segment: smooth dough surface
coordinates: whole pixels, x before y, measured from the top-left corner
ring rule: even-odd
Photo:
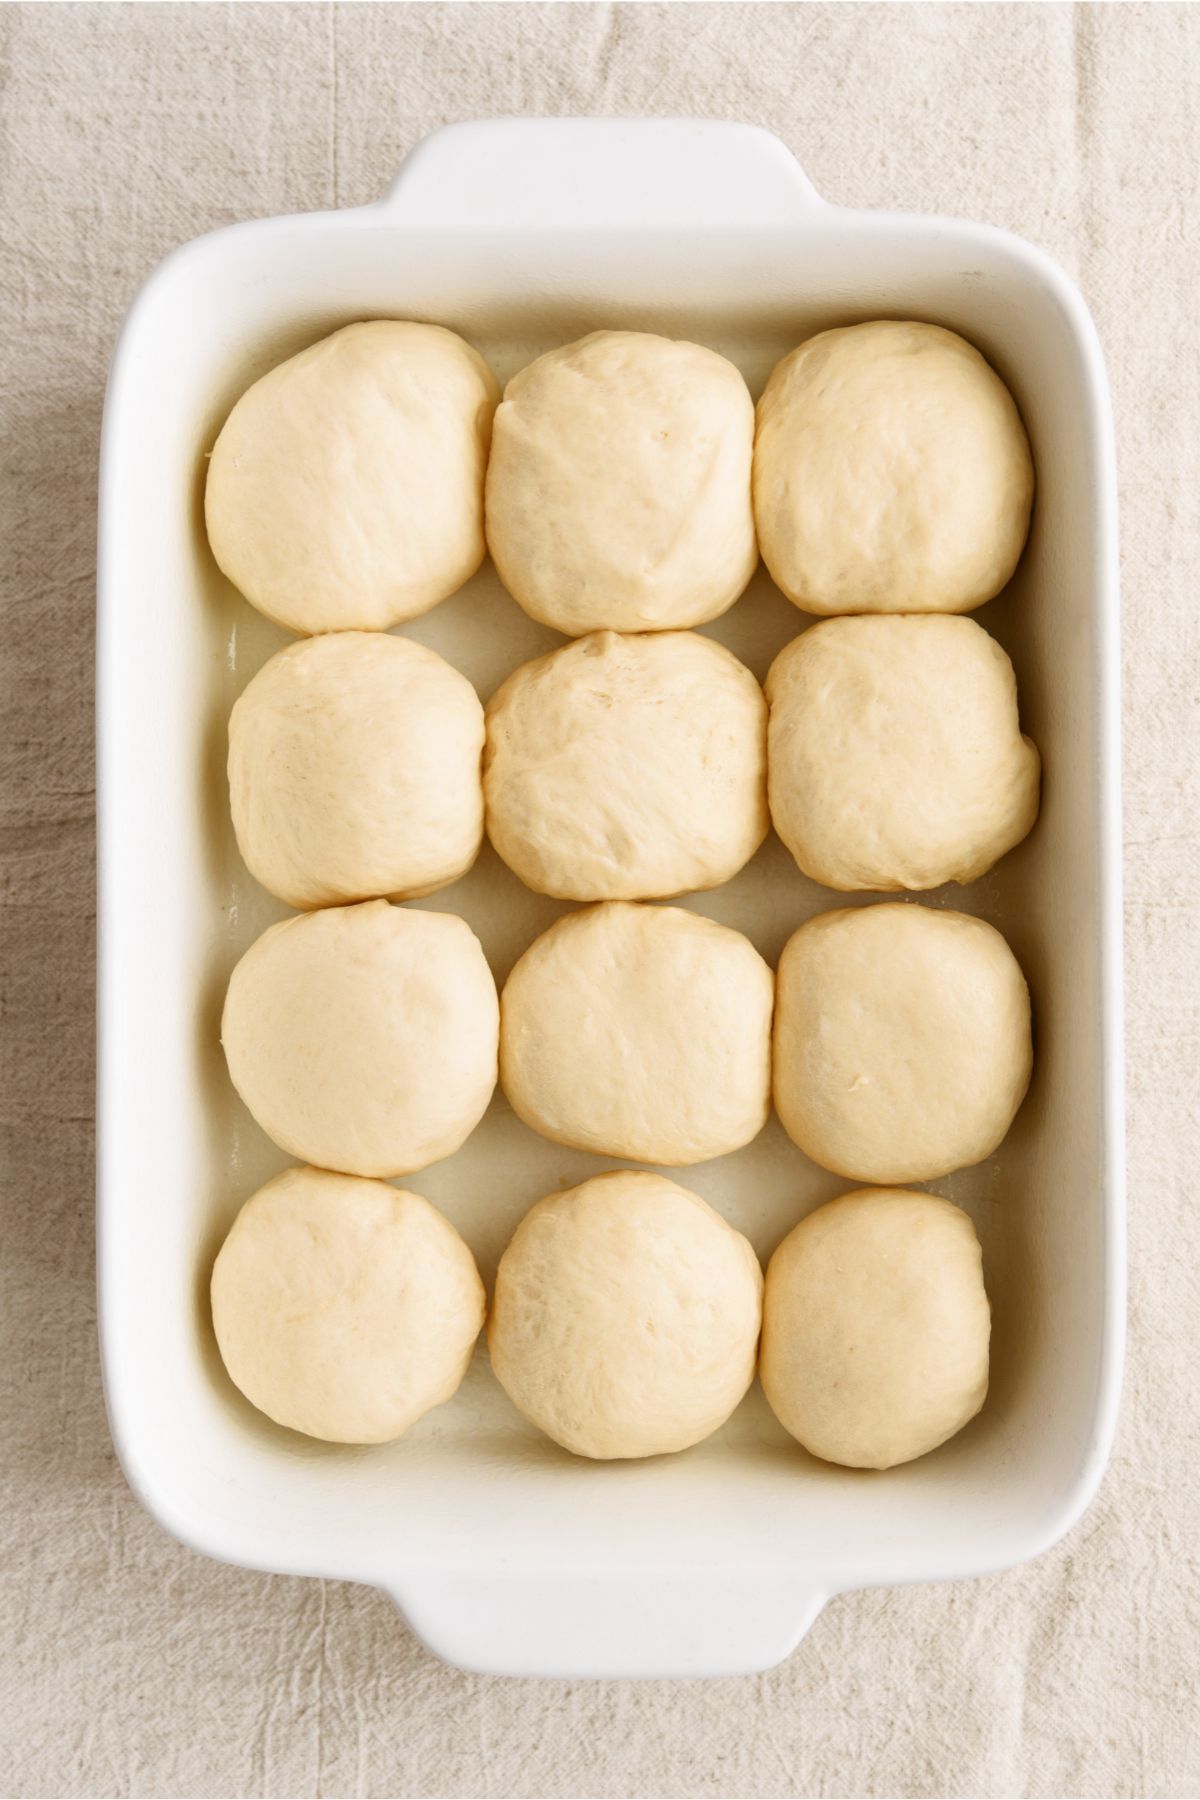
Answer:
[[[486,489],[487,542],[503,584],[531,616],[573,637],[604,628],[634,631],[687,627],[723,614],[746,586],[758,561],[751,500],[754,411],[743,377],[726,358],[695,344],[637,332],[600,331],[536,359],[509,382],[496,418]]]
[[[821,333],[789,354],[773,371],[758,406],[753,498],[761,553],[777,585],[803,610],[819,614],[878,612],[967,612],[989,600],[1009,581],[1019,559],[1029,526],[1035,476],[1028,441],[1013,397],[980,353],[964,339],[938,326],[909,321],[876,321]]]
[[[260,611],[298,633],[386,628],[424,612],[460,587],[478,569],[484,554],[482,492],[498,384],[482,358],[457,335],[436,325],[373,320],[345,327],[267,373],[238,400],[216,440],[209,463],[204,504],[209,542],[221,570]]]
[[[805,874],[837,890],[921,890],[974,880],[1028,834],[1038,814],[1040,758],[1032,741],[1020,733],[1015,676],[1008,655],[976,622],[962,618],[905,616],[836,618],[812,626],[777,655],[765,685],[770,709],[768,745],[769,797],[773,825]]]
[[[761,1311],[762,1275],[751,1245],[699,1197],[658,1175],[621,1170],[541,1200],[523,1220],[500,1261],[488,1336],[492,1367],[502,1386],[523,1415],[564,1448],[595,1459],[643,1457],[683,1449],[706,1438],[728,1418],[753,1381]]]
[[[489,837],[503,859],[528,886],[540,892],[577,900],[653,898],[717,886],[733,876],[753,855],[767,833],[765,700],[755,677],[724,647],[688,631],[627,636],[605,631],[582,639],[516,670],[488,704],[485,780]]]
[[[765,1124],[770,1104],[770,1038],[774,974],[746,937],[727,927],[680,908],[609,902],[568,914],[537,939],[515,965],[502,994],[501,1081],[517,1116],[544,1136],[566,1145],[636,1161],[682,1166],[726,1154],[751,1141]]]
[[[479,942],[464,921],[456,915],[396,907],[378,900],[293,917],[268,929],[243,956],[232,973],[224,1009],[221,1035],[232,1081],[257,1122],[278,1145],[306,1162],[359,1175],[384,1176],[411,1172],[453,1154],[481,1119],[494,1090],[497,1071],[498,1006],[494,982]]]
[[[778,966],[772,1083],[776,1108],[790,1137],[811,1159],[843,1176],[883,1184],[929,1180],[983,1160],[1001,1143],[1026,1092],[1032,1068],[1030,1001],[1024,976],[1004,937],[989,924],[961,913],[902,902],[818,914],[791,936]]]
[[[299,910],[380,896],[415,898],[454,881],[473,864],[483,837],[482,756],[484,729],[483,709],[471,683],[425,645],[384,633],[344,632],[308,639],[280,651],[253,678],[233,708],[230,720],[228,769],[233,824],[244,861],[263,886]]]
[[[227,1370],[242,1394],[277,1423],[325,1441],[368,1444],[395,1439],[431,1408],[452,1396],[463,1378],[484,1318],[484,1290],[469,1249],[446,1219],[421,1196],[377,1182],[311,1168],[288,1169],[243,1205],[216,1260],[210,1285],[215,1333]]]
[[[885,1469],[921,1456],[953,1436],[982,1408],[988,1387],[990,1310],[983,1282],[981,1250],[970,1217],[939,1196],[899,1189],[864,1189],[841,1196],[808,1215],[781,1243],[768,1264],[759,1373],[768,1402],[786,1430],[816,1457],[852,1467]]]

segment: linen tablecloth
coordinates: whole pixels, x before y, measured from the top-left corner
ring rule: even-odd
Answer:
[[[3,479],[0,485],[3,873],[3,1212],[0,1242],[0,1791],[17,1795],[1187,1795],[1200,1787],[1196,1344],[1200,1137],[1200,433],[1200,10],[1182,6],[275,5],[9,6],[1,10]],[[93,831],[92,658],[97,440],[107,359],[119,320],[139,280],[176,244],[230,220],[370,201],[423,134],[455,118],[517,114],[683,114],[757,122],[780,134],[830,200],[956,214],[1005,226],[1042,244],[1081,280],[1106,347],[1117,409],[1122,492],[1131,1265],[1130,1350],[1120,1439],[1099,1499],[1066,1541],[1028,1568],[972,1583],[857,1594],[832,1602],[796,1655],[765,1676],[691,1685],[473,1679],[441,1666],[414,1642],[380,1594],[347,1586],[260,1576],[213,1564],[175,1544],[138,1508],[115,1465],[99,1390],[93,1297]]]

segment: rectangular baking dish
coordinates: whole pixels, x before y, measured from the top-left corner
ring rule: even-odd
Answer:
[[[765,1668],[790,1652],[829,1596],[858,1586],[977,1575],[1031,1558],[1066,1532],[1097,1488],[1114,1427],[1122,1349],[1124,1277],[1120,957],[1117,555],[1113,431],[1100,349],[1080,294],[1044,254],[1003,232],[942,218],[846,211],[820,201],[783,144],[756,128],[685,121],[516,120],[449,127],[417,148],[384,201],[361,209],[235,225],[179,249],[151,277],[132,306],[113,363],[103,430],[99,570],[100,959],[99,1276],[102,1351],[112,1431],[127,1478],[152,1515],[188,1545],[237,1565],[378,1584],[430,1648],[461,1667],[513,1675],[720,1675]],[[1031,838],[979,884],[926,898],[980,912],[1006,932],[1031,980],[1039,1042],[1035,1084],[1007,1142],[987,1164],[935,1185],[970,1210],[980,1231],[995,1319],[992,1393],[983,1415],[942,1451],[885,1475],[842,1471],[807,1458],[777,1427],[756,1388],[719,1435],[685,1454],[648,1463],[590,1465],[561,1453],[523,1424],[492,1381],[482,1346],[461,1393],[396,1444],[367,1451],[318,1445],[270,1426],[225,1380],[209,1327],[206,1281],[218,1243],[242,1199],[286,1162],[251,1122],[228,1085],[217,1037],[223,986],[240,952],[282,909],[251,882],[231,840],[223,769],[226,714],[237,692],[285,636],[245,605],[214,568],[201,525],[204,455],[232,401],[256,375],[343,322],[373,315],[433,319],[463,332],[505,378],[540,351],[601,326],[637,327],[709,343],[738,362],[756,394],[777,357],[816,328],[876,316],[911,316],[947,324],[977,342],[1015,391],[1033,440],[1039,482],[1032,541],[1009,590],[977,615],[1015,657],[1024,719],[1046,763],[1043,814]],[[518,1218],[540,1194],[612,1164],[538,1140],[497,1097],[484,1123],[455,1158],[410,1179],[463,1229],[487,1277]],[[805,1211],[849,1185],[807,1163],[774,1120],[748,1150],[680,1174],[751,1237],[763,1257]],[[511,667],[560,640],[522,615],[487,567],[460,594],[404,629],[460,666],[487,696]],[[843,900],[805,881],[773,836],[736,882],[683,902],[747,931],[771,961],[802,919]],[[562,906],[526,892],[487,848],[470,876],[420,905],[461,911],[481,935],[498,978]],[[774,652],[807,623],[760,572],[743,601],[708,629],[763,675]]]

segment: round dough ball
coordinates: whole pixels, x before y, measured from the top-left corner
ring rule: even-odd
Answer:
[[[234,828],[246,866],[267,889],[300,910],[387,894],[407,898],[429,893],[461,876],[476,859],[483,832],[482,760],[484,713],[472,684],[431,650],[408,639],[377,633],[345,632],[308,639],[279,652],[255,676],[235,705],[230,719],[228,772]]]
[[[928,1180],[981,1161],[1001,1143],[1027,1090],[1032,1068],[1030,1001],[1024,976],[1004,937],[989,924],[964,914],[901,902],[820,914],[791,937],[779,962],[774,1033],[774,1101],[785,1128],[796,1144],[816,1162],[846,1177],[884,1184]]]
[[[540,1200],[522,1221],[499,1263],[488,1341],[493,1370],[509,1397],[526,1418],[567,1450],[596,1459],[643,1457],[682,1450],[706,1438],[727,1420],[753,1381],[761,1314],[762,1276],[752,1246],[699,1197],[658,1175],[621,1170]]]
[[[330,1442],[367,1444],[391,1441],[460,1386],[485,1317],[484,1290],[469,1249],[444,1217],[422,1197],[384,1184],[311,1168],[283,1172],[244,1204],[215,1262],[211,1285],[214,1326],[221,1354],[232,1381],[257,1408],[281,1425]]]
[[[921,1456],[958,1432],[982,1407],[988,1387],[990,1311],[983,1281],[981,1249],[968,1215],[936,1195],[905,1190],[864,1189],[838,1197],[809,1215],[780,1243],[767,1268],[759,1374],[768,1401],[784,1428],[816,1457],[851,1467],[885,1469]]]
[[[1028,441],[1013,398],[977,349],[939,326],[907,321],[878,321],[821,333],[788,355],[774,370],[759,403],[754,464],[754,503],[760,550],[776,583],[793,602],[810,613],[967,612],[995,596],[1008,581],[1019,560],[1029,526],[1035,476]]]
[[[540,892],[577,900],[654,898],[719,885],[734,875],[755,853],[770,826],[766,800],[766,703],[756,679],[730,652],[710,640],[685,631],[628,637],[605,631],[582,639],[516,670],[488,704],[484,776],[490,838],[503,859],[528,886]]]
[[[767,1120],[770,1103],[770,1036],[774,986],[773,973],[745,936],[684,909],[611,902],[568,914],[534,942],[511,972],[502,994],[501,1082],[514,1111],[526,1124],[557,1143],[612,1156],[671,1166],[688,1165],[735,1151],[755,1137]]]
[[[758,562],[750,490],[755,413],[740,371],[710,349],[639,332],[599,332],[542,356],[509,381],[497,415],[486,489],[487,538],[503,584],[532,617],[573,637],[605,627],[629,631],[684,627],[708,621],[725,612],[746,586]]]
[[[478,569],[484,554],[482,491],[498,383],[479,355],[456,334],[435,325],[375,320],[348,326],[268,372],[237,401],[218,437],[208,467],[205,506],[209,544],[222,571],[261,612],[296,632],[308,634],[347,629],[384,629],[426,611],[460,587]]]
[[[479,942],[462,919],[451,914],[402,909],[378,900],[289,918],[267,930],[243,956],[232,973],[223,1013],[222,1040],[233,1084],[258,1123],[277,1144],[305,1162],[362,1175],[387,1176],[418,1170],[455,1152],[474,1128],[489,1104],[497,1076],[498,1004],[494,982]]]
[[[1033,742],[1020,733],[1015,678],[1009,656],[977,623],[963,618],[903,616],[838,618],[815,625],[783,649],[767,675],[770,810],[775,828],[805,874],[831,888],[846,890],[926,890],[950,881],[968,884],[1028,834],[1039,812],[1040,759]]]

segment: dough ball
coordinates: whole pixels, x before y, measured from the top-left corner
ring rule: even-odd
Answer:
[[[770,1038],[774,983],[772,972],[750,942],[739,933],[684,909],[611,902],[569,914],[534,941],[510,974],[502,996],[501,1080],[513,1109],[524,1122],[553,1141],[611,1156],[675,1167],[731,1153],[756,1137],[767,1119],[770,1102]]]
[[[778,655],[768,675],[770,808],[775,827],[804,873],[831,888],[846,890],[922,890],[976,879],[1028,834],[1035,821],[1039,805],[1040,759],[1031,739],[1020,735],[1015,675],[1006,652],[974,621],[958,618],[902,616],[838,618],[812,626]]]
[[[990,1312],[983,1282],[981,1249],[969,1216],[939,1196],[899,1189],[864,1189],[841,1196],[810,1214],[780,1244],[768,1265],[759,1374],[768,1402],[786,1430],[816,1457],[852,1467],[883,1469],[920,1457],[959,1431],[982,1407],[988,1387]]]
[[[908,902],[825,913],[808,921],[790,938],[779,963],[774,1034],[774,1101],[781,1120],[795,1143],[818,1164],[850,1178],[886,1184],[928,1180],[979,1162],[1002,1141],[1026,1092],[1032,1068],[1030,1005],[1025,978],[1004,937],[987,923],[955,911],[934,911]]]
[[[575,637],[604,627],[632,631],[685,627],[710,620],[727,610],[746,586],[758,561],[750,494],[754,414],[746,385],[735,366],[707,348],[643,333],[602,331],[542,356],[510,380],[496,417],[486,494],[488,544],[501,579],[523,608],[538,621]]]
[[[542,1199],[523,1220],[499,1263],[488,1341],[493,1371],[524,1416],[567,1450],[596,1459],[643,1457],[681,1450],[709,1436],[728,1418],[753,1381],[761,1311],[762,1275],[751,1245],[699,1197],[658,1175],[621,1170]]]
[[[260,611],[296,632],[308,634],[347,629],[384,629],[426,611],[460,587],[478,569],[484,554],[482,491],[498,383],[477,353],[455,334],[438,326],[389,320],[349,325],[262,376],[237,402],[219,435],[209,462],[205,501],[208,541],[223,572]]]
[[[429,893],[461,876],[475,860],[484,830],[481,764],[484,731],[483,710],[472,685],[434,652],[404,637],[347,631],[294,644],[273,657],[248,685],[230,715],[228,765],[233,822],[243,859],[263,886],[299,910],[387,894],[408,897]]]
[[[1003,589],[1017,565],[1027,535],[1035,480],[1029,446],[1014,400],[976,348],[943,327],[907,321],[878,321],[822,333],[797,348],[776,367],[759,402],[754,467],[754,502],[760,549],[776,584],[808,613],[967,612]]]
[[[233,1084],[262,1129],[282,1148],[307,1162],[360,1175],[387,1176],[420,1169],[457,1151],[481,1118],[494,1090],[497,1071],[498,1006],[494,981],[478,940],[462,919],[450,914],[402,909],[379,900],[305,914],[270,927],[248,950],[233,971],[222,1017],[222,1039]]]
[[[735,874],[759,848],[769,826],[766,798],[766,703],[756,679],[731,653],[708,639],[684,631],[628,637],[604,631],[517,669],[489,703],[485,780],[489,834],[500,855],[528,886],[542,893],[579,900],[654,898],[719,885]]]
[[[319,1439],[343,1443],[377,1443],[396,1438],[431,1408],[451,1397],[463,1378],[484,1318],[484,1290],[470,1252],[448,1221],[423,1198],[385,1184],[301,1167],[281,1174],[245,1202],[217,1258],[211,1284],[214,1325],[221,1354],[233,1382],[253,1404],[278,1423]]]

